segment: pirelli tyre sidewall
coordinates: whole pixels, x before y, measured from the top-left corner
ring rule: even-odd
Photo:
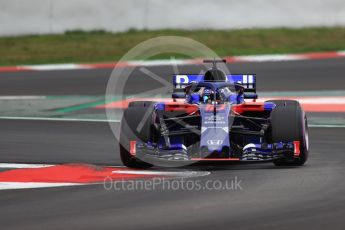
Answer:
[[[152,115],[153,109],[150,103],[140,103],[138,104],[133,104],[128,108],[124,112],[123,117],[121,121],[120,140],[119,144],[121,160],[125,166],[133,168],[147,168],[152,167],[152,165],[137,158],[130,153],[130,141],[137,141],[146,142],[150,139],[151,131],[152,119]],[[144,116],[148,119],[143,120]],[[149,106],[144,106],[144,104],[147,105],[149,104]]]
[[[305,113],[301,107],[299,102],[291,100],[273,100],[272,102],[276,104],[276,107],[272,111],[270,117],[270,126],[268,136],[268,142],[272,143],[283,142],[287,142],[300,141],[300,153],[299,157],[291,159],[284,158],[275,160],[274,163],[279,166],[282,165],[301,166],[307,161],[309,152],[309,145],[308,130],[307,119]]]

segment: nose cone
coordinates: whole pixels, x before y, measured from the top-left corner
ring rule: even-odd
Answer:
[[[215,151],[221,153],[224,147],[230,147],[229,136],[229,113],[231,109],[231,104],[223,104],[221,105],[213,105],[211,107],[215,106],[216,110],[211,109],[207,109],[211,105],[200,106],[200,110],[202,117],[201,137],[201,141],[200,145],[202,149],[207,150],[209,154]]]

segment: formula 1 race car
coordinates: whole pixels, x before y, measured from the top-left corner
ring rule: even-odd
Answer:
[[[256,90],[256,76],[252,74],[243,74],[227,75],[217,67],[217,62],[225,60],[207,60],[206,62],[212,62],[214,66],[202,75],[173,75],[174,90],[171,102],[132,101],[124,112],[121,122],[120,153],[123,164],[128,167],[137,168],[147,168],[153,166],[157,162],[165,161],[170,162],[227,161],[273,161],[276,166],[302,166],[308,158],[308,131],[306,115],[298,102],[291,100],[275,100],[263,102],[256,102],[257,97]]]

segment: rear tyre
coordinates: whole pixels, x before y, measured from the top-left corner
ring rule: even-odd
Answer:
[[[307,161],[309,144],[308,139],[308,132],[307,119],[303,110],[300,105],[297,101],[287,100],[273,100],[272,102],[276,104],[276,106],[271,113],[270,120],[271,125],[268,140],[271,143],[300,141],[300,153],[299,157],[295,158],[283,158],[274,160],[274,164],[278,166],[301,166]]]
[[[140,168],[140,169],[153,167],[153,165],[143,161],[139,159],[134,155],[130,154],[130,141],[140,141],[145,143],[149,141],[151,132],[152,123],[152,119],[153,107],[130,107],[124,111],[123,117],[121,122],[120,139],[120,153],[121,159],[124,165],[131,168]]]

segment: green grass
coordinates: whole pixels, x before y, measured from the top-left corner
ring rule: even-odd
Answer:
[[[141,42],[154,37],[166,35],[182,36],[194,39],[204,44],[214,50],[219,56],[238,55],[262,54],[297,53],[319,51],[324,51],[345,50],[345,28],[336,27],[332,28],[281,29],[254,29],[232,30],[196,30],[198,31],[176,30],[138,31],[132,30],[122,33],[112,33],[101,31],[86,32],[80,31],[76,31],[68,32],[62,35],[38,35],[15,37],[6,37],[0,38],[0,65],[14,65],[48,63],[66,63],[109,62],[118,60],[128,51],[133,47]],[[162,54],[159,58],[169,57],[171,54]],[[179,55],[173,55],[179,57]]]

